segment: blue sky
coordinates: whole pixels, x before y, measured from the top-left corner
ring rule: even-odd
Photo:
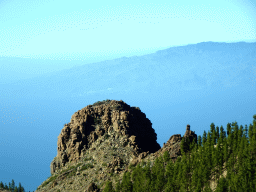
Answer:
[[[256,39],[256,5],[255,1],[245,0],[224,0],[204,1],[200,0],[192,1],[183,0],[175,1],[167,1],[163,0],[155,1],[149,0],[145,1],[131,0],[127,3],[120,1],[87,1],[77,0],[73,1],[47,0],[5,0],[0,2],[0,56],[5,57],[17,57],[83,60],[104,55],[113,55],[119,53],[126,54],[130,53],[136,55],[139,51],[165,48],[177,45],[182,45],[207,41],[219,41],[224,42]]]

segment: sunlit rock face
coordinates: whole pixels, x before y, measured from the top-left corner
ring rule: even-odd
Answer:
[[[138,154],[142,152],[154,153],[161,148],[157,141],[157,136],[150,121],[142,111],[137,107],[131,107],[123,101],[107,100],[102,102],[98,102],[92,105],[89,105],[73,114],[69,123],[65,125],[58,137],[57,146],[57,155],[52,162],[50,166],[52,175],[58,168],[64,166],[68,162],[77,162],[89,148],[96,142],[98,138],[105,136],[114,136],[117,140],[120,134],[121,136],[127,135],[129,139],[128,140],[129,146],[134,145],[134,151]]]

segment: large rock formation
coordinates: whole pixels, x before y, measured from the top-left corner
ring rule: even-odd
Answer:
[[[135,150],[137,153],[146,152],[152,153],[160,149],[160,145],[156,142],[157,136],[150,121],[143,112],[142,113],[138,107],[131,107],[122,101],[106,100],[107,101],[97,103],[93,105],[89,105],[75,113],[72,117],[70,123],[66,124],[58,137],[57,147],[57,157],[52,162],[50,167],[52,175],[58,168],[65,166],[66,163],[79,160],[98,138],[103,136],[104,134],[113,135],[119,134],[128,136],[131,143],[136,145]]]
[[[198,138],[196,134],[190,130],[190,126],[188,124],[184,137],[179,134],[172,135],[162,149],[156,141],[157,137],[150,121],[142,111],[137,107],[131,107],[122,101],[107,100],[102,102],[98,102],[92,105],[89,105],[75,113],[72,117],[70,123],[66,124],[58,137],[57,146],[57,155],[50,164],[52,175],[38,187],[37,192],[73,191],[92,192],[100,192],[104,189],[106,181],[110,180],[114,183],[122,180],[123,174],[127,171],[131,171],[130,166],[133,167],[140,163],[149,161],[152,168],[156,158],[168,151],[174,163],[181,154],[180,148],[182,139],[187,138],[192,141]]]

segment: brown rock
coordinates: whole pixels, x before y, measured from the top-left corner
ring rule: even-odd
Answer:
[[[193,141],[194,138],[196,143],[197,141],[197,136],[194,131],[192,131],[190,130],[190,126],[188,123],[186,130],[185,135],[184,133],[184,138],[188,139],[186,138],[188,138],[190,143],[194,142]]]
[[[174,134],[176,135],[172,135],[170,138],[161,149],[154,154],[157,158],[158,157],[164,154],[165,151],[168,151],[170,155],[170,157],[174,163],[177,159],[179,155],[180,157],[181,153],[180,146],[182,138],[180,134]]]
[[[150,153],[148,152],[149,151],[140,153],[138,157],[135,156],[134,159],[133,157],[130,163],[133,165],[138,165],[136,164],[140,162]]]
[[[91,183],[88,187],[87,191],[85,192],[99,192],[99,190],[96,185],[95,183]]]
[[[181,143],[183,136],[182,138],[180,134],[174,134],[176,135],[172,135],[170,138],[159,151],[155,152],[153,156],[158,157],[161,155],[163,155],[165,151],[168,151],[173,162],[175,162],[180,155],[181,157]],[[194,131],[191,131],[190,129],[190,125],[187,125],[185,135],[184,133],[184,138],[188,138],[191,143],[195,137],[195,139],[196,143],[197,141],[197,136]]]
[[[52,162],[50,166],[52,175],[58,169],[63,166],[68,162],[77,162],[89,148],[96,142],[98,138],[110,135],[118,138],[118,135],[127,135],[129,139],[123,142],[123,145],[133,146],[136,155],[142,152],[146,152],[153,153],[160,149],[160,145],[156,142],[157,136],[149,119],[147,119],[145,114],[137,107],[131,107],[122,101],[111,100],[107,100],[102,102],[98,102],[93,105],[89,105],[72,115],[70,123],[66,124],[58,137],[57,146],[57,155]]]

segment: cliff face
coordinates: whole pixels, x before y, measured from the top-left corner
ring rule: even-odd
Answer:
[[[157,136],[149,119],[147,119],[145,114],[137,107],[131,107],[122,101],[108,100],[93,106],[90,105],[76,112],[72,117],[70,123],[66,124],[59,135],[57,144],[58,148],[56,157],[51,164],[51,172],[52,174],[59,168],[63,166],[68,162],[77,162],[92,145],[96,141],[105,134],[112,135],[116,135],[117,133],[123,136],[127,135],[130,141],[135,147],[135,151],[138,153],[144,151],[148,151],[152,153],[160,149],[160,145],[156,142]]]
[[[75,113],[72,117],[70,123],[66,124],[58,137],[57,148],[57,155],[52,161],[50,166],[52,176],[46,180],[43,184],[38,187],[37,191],[102,191],[103,185],[107,180],[112,180],[114,184],[117,181],[121,181],[124,172],[129,170],[129,165],[135,165],[143,160],[149,160],[152,166],[156,157],[163,154],[167,150],[174,162],[180,154],[180,145],[182,138],[180,134],[171,136],[162,149],[156,141],[157,137],[150,121],[142,111],[137,107],[131,107],[122,101],[107,100],[102,102],[98,102],[92,105],[89,105]],[[192,138],[197,137],[193,132],[187,130],[184,137]]]

